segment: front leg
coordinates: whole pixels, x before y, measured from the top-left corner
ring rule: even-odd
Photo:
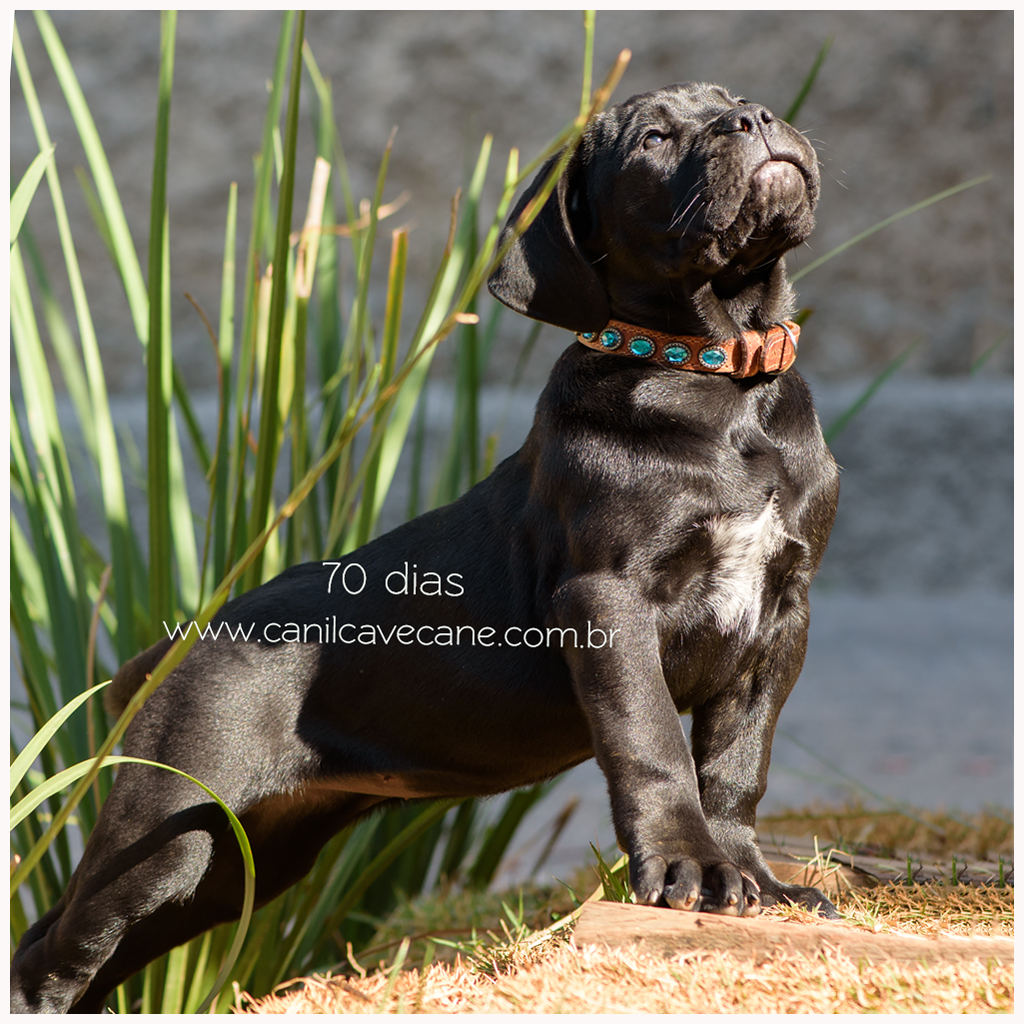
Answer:
[[[760,888],[765,907],[781,901],[806,907],[829,919],[842,916],[824,894],[815,888],[782,883],[775,878],[758,848],[755,830],[757,806],[765,791],[773,737],[779,713],[801,669],[806,647],[806,626],[796,622],[780,629],[762,663],[744,680],[739,680],[707,702],[693,708],[692,740],[699,778],[700,799],[712,835],[727,854],[743,871],[752,875]]]
[[[577,697],[588,720],[596,757],[608,783],[613,821],[620,847],[629,854],[631,883],[638,903],[735,915],[760,913],[760,896],[756,882],[731,861],[711,833],[702,811],[694,762],[663,675],[654,609],[619,578],[590,576],[575,579],[560,590],[555,614],[559,625],[589,639],[588,645],[565,648]]]

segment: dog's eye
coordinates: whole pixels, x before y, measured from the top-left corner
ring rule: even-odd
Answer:
[[[659,132],[653,131],[647,134],[643,141],[643,147],[646,149],[651,149],[661,145],[665,142],[665,136]]]

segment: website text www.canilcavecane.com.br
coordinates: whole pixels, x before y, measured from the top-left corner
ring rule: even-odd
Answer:
[[[550,627],[546,628],[511,626],[500,631],[494,627],[477,627],[469,625],[393,624],[387,627],[376,624],[339,623],[336,616],[330,616],[322,622],[269,622],[262,625],[219,622],[201,626],[195,622],[163,624],[169,640],[184,639],[194,629],[199,640],[219,640],[276,644],[281,643],[354,644],[369,645],[398,643],[403,645],[444,646],[583,648],[599,649],[613,647],[615,637],[621,630],[596,628],[588,619],[585,629]]]
[[[435,624],[392,624],[341,622],[333,614],[320,621],[300,622],[233,623],[223,620],[202,626],[193,621],[163,625],[169,640],[185,639],[193,628],[200,641],[224,639],[235,642],[321,644],[400,645],[603,649],[613,647],[618,628],[600,628],[587,619],[585,627],[483,626]],[[403,562],[402,567],[385,574],[382,586],[390,596],[444,597],[455,598],[465,595],[464,578],[461,573],[449,573],[443,578],[439,572],[421,570],[416,563]],[[342,592],[350,597],[365,594],[368,586],[380,588],[380,581],[371,581],[366,569],[358,562],[324,561],[326,593]]]

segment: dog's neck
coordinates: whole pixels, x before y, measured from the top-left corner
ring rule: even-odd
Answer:
[[[792,318],[796,307],[795,296],[787,278],[784,260],[778,255],[752,272],[741,266],[726,267],[713,274],[694,267],[676,277],[609,275],[604,281],[611,313],[609,319],[672,335],[703,338],[707,341],[722,342],[736,338],[748,331],[763,331]]]
[[[673,335],[612,320],[602,331],[578,333],[577,340],[585,346],[599,352],[621,356],[635,361],[650,362],[673,369],[727,375],[738,379],[763,373],[778,374],[789,369],[796,357],[800,328],[795,322],[788,321],[775,325],[765,332],[746,331],[728,339],[714,341],[705,336]]]

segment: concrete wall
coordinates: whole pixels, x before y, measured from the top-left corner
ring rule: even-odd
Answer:
[[[801,367],[821,377],[839,377],[876,369],[916,337],[926,337],[908,369],[929,374],[963,374],[975,357],[1007,331],[1011,319],[1012,15],[1009,11],[853,12],[600,12],[594,65],[601,75],[622,46],[634,54],[616,98],[682,79],[712,80],[784,112],[826,38],[835,39],[820,78],[797,121],[817,147],[824,178],[818,231],[790,261],[794,269],[891,213],[976,175],[991,174],[992,181],[901,222],[804,279],[800,299],[815,311],[802,340]],[[413,296],[420,295],[447,228],[448,204],[486,130],[496,134],[495,179],[511,144],[531,156],[576,112],[583,34],[579,12],[315,12],[308,14],[307,35],[323,73],[333,80],[339,128],[359,194],[368,194],[390,128],[398,126],[387,197],[407,188],[414,194],[400,219],[413,221]],[[179,16],[172,123],[170,200],[175,352],[190,383],[210,386],[215,378],[208,340],[183,291],[216,310],[227,190],[232,179],[240,182],[243,229],[252,192],[251,154],[258,149],[279,22],[276,12],[183,12]],[[153,12],[67,12],[53,14],[107,147],[140,253],[146,246],[159,41],[159,17]],[[112,387],[134,389],[143,381],[142,361],[122,297],[83,205],[71,169],[84,159],[30,14],[17,18],[53,137]],[[19,176],[37,151],[16,77],[12,74],[12,174]],[[540,383],[566,336],[548,329],[532,366],[532,383]],[[55,246],[48,200],[42,192],[31,215],[32,225],[51,252]],[[298,206],[303,206],[310,167],[309,121],[305,122]],[[1009,373],[1012,347],[1007,343],[986,366],[986,374]],[[509,340],[523,336],[524,327],[506,318]],[[492,371],[499,380],[505,365],[499,357]]]

